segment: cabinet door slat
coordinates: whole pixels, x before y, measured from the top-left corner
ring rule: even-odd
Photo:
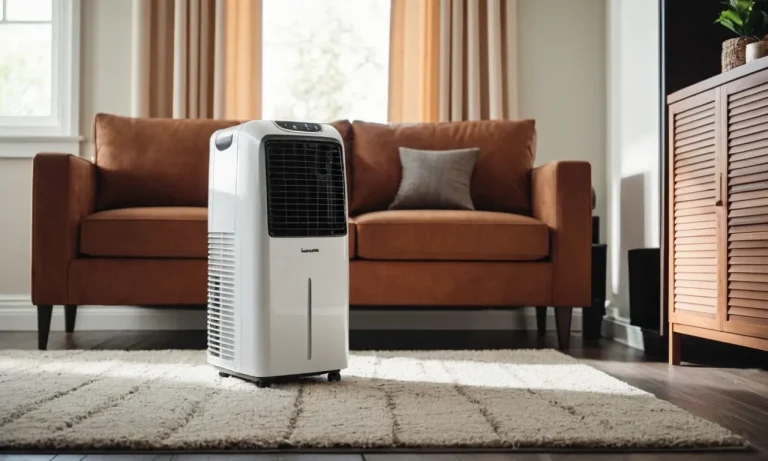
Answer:
[[[729,126],[733,126],[739,123],[764,115],[768,114],[768,107],[761,107],[745,113],[730,116],[728,122]]]
[[[748,143],[734,147],[729,150],[728,155],[733,155],[741,153],[755,150],[763,148],[768,147],[768,140],[761,140],[754,142]]]
[[[765,283],[756,282],[751,282],[731,281],[727,287],[731,290],[743,290],[753,292],[768,292],[768,279]]]
[[[728,114],[729,118],[734,116],[743,114],[748,113],[754,110],[762,108],[768,106],[768,99],[762,99],[737,107],[733,108],[729,108]]]
[[[687,111],[678,115],[675,119],[675,126],[682,131],[688,125],[698,120],[709,117],[713,117],[714,120],[715,111],[714,102],[712,102]]]
[[[741,209],[733,210],[729,210],[728,217],[738,217],[753,216],[768,215],[768,207],[754,207],[750,208]]]
[[[732,249],[728,250],[728,256],[768,256],[768,248],[751,248],[747,249]]]

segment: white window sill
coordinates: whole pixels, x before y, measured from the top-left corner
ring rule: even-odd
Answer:
[[[82,136],[12,136],[0,135],[0,158],[32,158],[37,154],[42,152],[55,153],[69,153],[75,155],[79,155],[80,149],[80,144],[86,139]]]

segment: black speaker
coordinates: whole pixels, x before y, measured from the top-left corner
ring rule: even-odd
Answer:
[[[606,276],[607,245],[603,244],[592,245],[591,289],[591,306],[585,307],[582,311],[582,331],[584,339],[590,340],[599,339],[601,336],[601,330],[602,320],[605,314]]]
[[[595,244],[599,244],[600,242],[600,223],[599,216],[593,216],[592,219],[592,243]]]
[[[643,248],[628,251],[629,304],[630,312],[630,324],[645,329],[659,331],[661,322],[660,281],[660,248]]]

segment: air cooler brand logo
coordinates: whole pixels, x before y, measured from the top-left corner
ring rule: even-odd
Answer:
[[[304,253],[319,253],[319,249],[315,248],[307,249],[301,248],[301,252]]]

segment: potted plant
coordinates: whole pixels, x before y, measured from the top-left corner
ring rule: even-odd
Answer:
[[[765,10],[766,0],[727,0],[722,3],[728,7],[721,12],[715,23],[722,25],[738,36],[723,42],[721,61],[723,73],[747,62],[747,48],[750,44],[750,61],[765,55],[765,47],[762,39],[765,35],[768,24],[768,15]]]

